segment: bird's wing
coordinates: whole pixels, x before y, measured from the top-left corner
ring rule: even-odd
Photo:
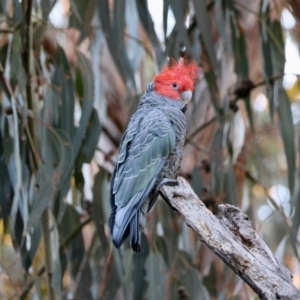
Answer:
[[[166,159],[171,151],[174,149],[176,136],[175,131],[171,123],[161,110],[140,110],[133,117],[123,138],[121,145],[117,163],[113,176],[111,188],[111,202],[113,210],[110,220],[111,231],[114,232],[113,236],[115,243],[122,243],[124,239],[123,235],[130,221],[147,198],[155,183],[159,174],[163,167]]]

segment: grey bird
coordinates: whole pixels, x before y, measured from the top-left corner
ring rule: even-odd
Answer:
[[[145,225],[146,216],[158,197],[161,186],[165,184],[177,184],[176,177],[180,168],[186,133],[186,118],[184,114],[187,104],[191,99],[195,81],[199,70],[195,61],[187,65],[182,58],[178,62],[172,61],[171,66],[165,66],[161,73],[155,76],[153,81],[149,84],[144,94],[141,98],[138,110],[134,114],[122,139],[116,164],[111,183],[110,199],[112,211],[109,220],[109,225],[114,245],[119,248],[130,234],[130,242],[132,249],[136,252],[141,252],[141,230]]]

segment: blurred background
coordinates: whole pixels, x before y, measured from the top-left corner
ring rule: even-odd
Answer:
[[[0,295],[0,299],[149,299],[258,299],[251,289],[228,267],[205,246],[184,223],[179,215],[160,199],[150,212],[140,254],[134,254],[127,243],[118,251],[112,245],[107,223],[110,211],[109,196],[110,179],[122,135],[147,85],[170,58],[178,59],[182,52],[201,66],[192,101],[187,110],[188,130],[180,175],[188,179],[195,191],[211,211],[217,215],[219,203],[228,203],[241,207],[249,216],[254,227],[279,260],[289,268],[296,286],[300,289],[299,246],[300,204],[299,126],[300,120],[300,2],[295,0],[147,0],[0,0]]]

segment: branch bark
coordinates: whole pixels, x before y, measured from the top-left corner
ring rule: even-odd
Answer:
[[[200,239],[259,295],[260,299],[278,299],[291,300],[300,299],[300,291],[293,284],[291,275],[286,267],[277,261],[268,247],[255,231],[248,217],[238,208],[231,205],[219,205],[220,213],[218,217],[212,214],[194,192],[188,183],[182,177],[178,178],[179,185],[174,187],[168,186],[162,186],[161,191],[162,197],[175,209],[179,212],[189,227],[193,229]]]

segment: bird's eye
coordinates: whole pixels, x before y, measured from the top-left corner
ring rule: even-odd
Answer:
[[[172,87],[177,90],[178,88],[178,84],[174,82],[173,84],[172,82]]]

